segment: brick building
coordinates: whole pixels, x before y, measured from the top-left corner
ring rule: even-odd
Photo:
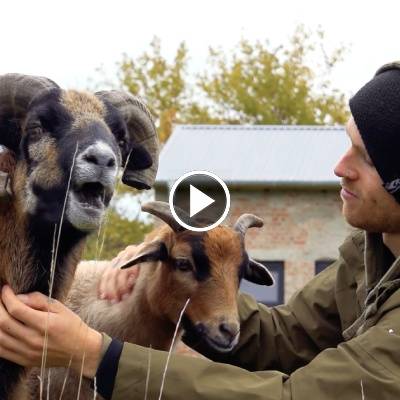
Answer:
[[[246,246],[251,256],[269,266],[275,275],[276,284],[273,288],[260,287],[244,282],[242,289],[252,292],[259,300],[269,304],[278,304],[285,301],[317,273],[338,256],[337,249],[350,230],[341,214],[341,200],[339,194],[339,180],[333,173],[334,166],[346,149],[349,143],[343,127],[305,126],[232,126],[178,125],[160,154],[160,164],[155,187],[156,199],[167,201],[169,190],[176,179],[185,173],[194,170],[206,170],[214,173],[224,180],[229,188],[231,196],[231,208],[225,223],[231,224],[243,213],[248,212],[256,214],[264,220],[264,227],[251,229],[247,233]]]

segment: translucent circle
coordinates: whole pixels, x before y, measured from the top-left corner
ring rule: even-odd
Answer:
[[[227,186],[223,181],[223,180],[213,173],[203,170],[195,170],[184,174],[175,181],[171,189],[169,196],[169,204],[171,212],[176,221],[184,228],[192,231],[201,232],[207,231],[212,229],[218,226],[226,217],[229,211],[230,207],[230,195],[229,190]],[[176,190],[179,184],[185,179],[194,175],[205,175],[210,177],[217,181],[222,187],[224,191],[226,199],[226,203],[224,211],[220,218],[212,224],[205,227],[193,227],[184,222],[177,214],[174,209],[173,204],[173,197]]]

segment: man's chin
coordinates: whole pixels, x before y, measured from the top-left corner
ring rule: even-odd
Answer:
[[[354,228],[359,229],[366,231],[370,233],[400,233],[400,225],[395,226],[391,221],[378,221],[371,218],[369,219],[362,217],[358,215],[352,214],[347,213],[347,214],[343,213],[346,220],[348,224]]]
[[[345,205],[344,204],[342,212],[346,222],[354,228],[367,230],[368,221],[364,220],[366,219],[361,217],[358,213],[351,212],[347,209]]]

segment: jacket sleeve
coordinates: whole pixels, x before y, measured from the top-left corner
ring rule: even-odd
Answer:
[[[210,400],[299,400],[320,399],[331,400],[378,399],[382,400],[398,398],[400,393],[400,308],[395,308],[384,315],[376,325],[363,334],[334,348],[328,348],[315,357],[309,364],[288,375],[275,371],[250,372],[235,366],[178,355],[171,355],[162,396],[163,400],[201,400],[205,399]],[[149,377],[147,399],[159,399],[160,387],[168,353],[148,349],[132,344],[125,344],[122,352],[112,400],[124,400],[145,398],[147,372]]]
[[[338,266],[343,261],[339,260],[319,274],[291,298],[287,304],[271,308],[258,303],[250,296],[241,294],[239,298],[239,309],[241,324],[240,340],[232,353],[224,354],[210,351],[206,346],[196,343],[194,339],[186,338],[185,343],[214,361],[232,364],[251,371],[273,369],[289,373],[308,363],[325,348],[334,347],[343,340],[341,333],[341,325],[337,309],[335,297],[335,285]]]

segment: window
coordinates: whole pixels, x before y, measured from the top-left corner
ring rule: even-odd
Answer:
[[[247,293],[252,295],[257,301],[265,304],[269,306],[274,306],[283,303],[284,291],[284,263],[281,261],[264,261],[256,260],[259,262],[268,267],[275,280],[275,284],[270,287],[261,285],[257,285],[247,281],[243,279],[240,286],[240,290]]]
[[[316,261],[315,264],[315,275],[316,275],[321,272],[330,265],[337,260],[327,258],[329,259],[321,259]]]

